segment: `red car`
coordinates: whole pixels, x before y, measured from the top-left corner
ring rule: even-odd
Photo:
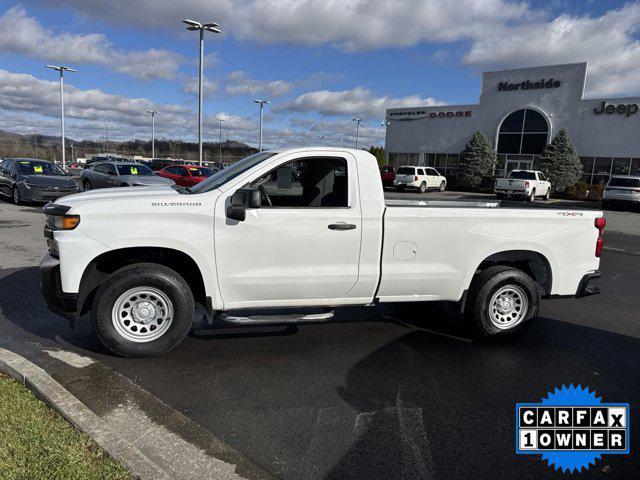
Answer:
[[[186,187],[192,186],[204,180],[215,173],[216,171],[210,168],[191,165],[172,165],[155,172],[160,176],[171,179],[178,185]]]
[[[386,187],[393,187],[393,182],[395,178],[395,172],[393,167],[389,165],[380,167],[380,171],[381,179],[383,184],[383,188]]]

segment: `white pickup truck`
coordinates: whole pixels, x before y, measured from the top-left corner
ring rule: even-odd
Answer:
[[[592,280],[600,276],[598,269],[605,222],[601,212],[501,207],[499,202],[467,202],[399,200],[385,202],[375,157],[364,151],[345,149],[312,148],[258,153],[233,164],[194,187],[167,186],[105,189],[66,196],[43,207],[47,218],[44,232],[50,250],[41,263],[41,288],[49,308],[74,323],[89,310],[96,334],[107,348],[120,356],[157,356],[180,344],[194,322],[196,304],[202,305],[209,321],[241,324],[326,321],[332,316],[332,307],[390,302],[440,301],[457,302],[481,338],[508,338],[527,330],[537,315],[540,298],[560,296],[581,297],[599,292]],[[267,316],[238,313],[238,309],[290,308],[289,315]],[[321,313],[297,313],[301,307],[316,307]]]
[[[550,199],[551,185],[542,172],[530,170],[512,170],[507,178],[500,178],[495,181],[494,191],[498,199],[501,199],[510,196],[521,197],[530,202],[534,201],[536,197],[541,197],[545,200]]]

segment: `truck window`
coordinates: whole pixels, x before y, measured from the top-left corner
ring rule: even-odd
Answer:
[[[253,182],[248,186],[262,189],[269,198],[273,207],[306,208],[337,207],[348,207],[347,164],[346,159],[340,158],[317,157],[301,159],[281,165]],[[269,208],[265,203],[263,199],[263,208]]]
[[[535,173],[536,172],[526,171],[519,171],[515,170],[510,173],[509,178],[513,179],[526,180],[536,180]]]

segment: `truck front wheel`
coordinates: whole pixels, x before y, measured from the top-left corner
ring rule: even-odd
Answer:
[[[469,291],[467,303],[465,310],[467,316],[474,326],[477,336],[481,339],[501,340],[515,337],[527,331],[532,325],[538,313],[540,294],[535,281],[523,271],[505,266],[495,266],[482,271],[474,280]]]
[[[177,346],[189,332],[194,316],[194,298],[187,282],[176,272],[168,267],[151,263],[140,263],[124,267],[117,271],[100,286],[94,298],[91,311],[92,324],[97,335],[104,346],[112,352],[122,357],[150,357],[162,355]]]

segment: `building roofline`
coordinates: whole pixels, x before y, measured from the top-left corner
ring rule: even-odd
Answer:
[[[546,65],[540,65],[525,67],[497,70],[491,70],[482,72],[482,75],[494,73],[501,73],[518,71],[534,69],[541,68],[548,68],[568,66],[572,66],[583,65],[588,66],[587,60],[582,62],[566,63]]]

